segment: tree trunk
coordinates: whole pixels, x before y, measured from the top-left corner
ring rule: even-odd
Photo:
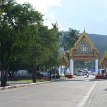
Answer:
[[[9,64],[8,66],[9,62],[10,54],[11,48],[10,47],[6,48],[5,46],[5,42],[3,40],[0,44],[1,48],[0,49],[1,49],[0,53],[0,57],[1,69],[1,87],[3,87],[7,85],[8,69],[9,71],[8,67],[9,69]]]
[[[49,70],[48,74],[49,72],[48,76],[48,80],[51,81],[51,70]]]
[[[1,87],[5,87],[7,84],[8,71],[6,69],[2,69],[4,70],[1,70]]]
[[[33,66],[32,75],[32,80],[34,84],[36,81],[36,66]]]

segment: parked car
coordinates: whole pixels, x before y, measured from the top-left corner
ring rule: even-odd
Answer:
[[[92,75],[96,75],[96,72],[93,72]]]
[[[77,76],[83,76],[83,70],[78,70],[77,72]]]

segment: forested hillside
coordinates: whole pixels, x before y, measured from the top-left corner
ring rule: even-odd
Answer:
[[[103,35],[95,34],[88,34],[88,36],[97,48],[99,50],[100,56],[101,58],[101,56],[106,49],[107,51],[107,35]]]

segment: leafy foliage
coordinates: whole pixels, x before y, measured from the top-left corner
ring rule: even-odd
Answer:
[[[79,31],[75,30],[71,28],[69,28],[69,31],[65,31],[59,32],[60,40],[61,45],[60,43],[61,47],[63,47],[65,51],[70,50],[78,39],[79,35]]]
[[[59,43],[57,32],[58,31],[57,24],[53,24],[53,28],[52,29],[48,29],[48,27],[43,25],[43,15],[39,12],[34,9],[33,8],[30,4],[19,4],[17,3],[13,0],[1,0],[0,3],[0,57],[1,77],[1,86],[5,86],[6,84],[7,79],[7,75],[9,68],[15,70],[21,67],[24,68],[22,67],[28,66],[33,67],[34,72],[36,72],[36,67],[39,65],[45,65],[45,62],[48,62],[48,60],[57,58],[58,57]],[[51,65],[54,66],[55,62]],[[13,68],[15,65],[15,69]],[[22,64],[23,66],[20,65]],[[35,78],[35,73],[34,76]]]

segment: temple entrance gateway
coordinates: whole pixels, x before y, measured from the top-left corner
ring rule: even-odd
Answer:
[[[88,37],[85,31],[84,31],[77,41],[74,45],[72,49],[71,47],[70,55],[70,59],[69,64],[71,79],[73,77],[74,71],[74,61],[86,61],[95,60],[95,71],[97,75],[98,71],[98,60],[99,54],[98,50],[94,45],[90,39]]]

